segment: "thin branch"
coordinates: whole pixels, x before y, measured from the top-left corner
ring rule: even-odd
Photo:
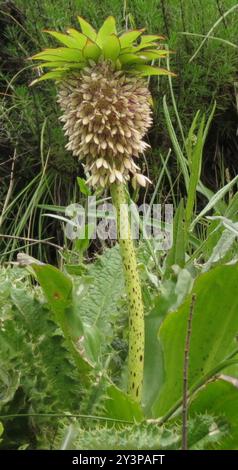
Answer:
[[[188,382],[189,362],[190,344],[191,340],[192,326],[192,321],[196,296],[194,293],[192,297],[188,318],[187,331],[185,343],[184,359],[183,382],[183,392],[182,415],[182,450],[187,450],[188,446],[187,432],[188,430]]]
[[[215,36],[211,35],[209,35],[208,39],[211,40],[209,39],[215,40],[228,45],[237,49],[238,49],[238,45],[231,42],[220,37]],[[197,37],[206,38],[207,36],[203,34],[187,32],[188,31],[184,31],[182,32],[178,32],[178,34],[191,36],[193,37]],[[171,78],[170,75],[168,78],[172,79]]]
[[[16,149],[14,149],[14,154],[12,160],[11,170],[10,175],[10,181],[7,193],[5,200],[0,218],[0,227],[2,226],[4,214],[7,208],[11,195],[14,183],[14,171],[15,163],[17,156]]]
[[[186,31],[185,13],[184,9],[184,5],[183,0],[180,0],[180,5],[181,17],[183,30]],[[189,52],[189,43],[187,37],[185,37],[185,44],[187,55]]]
[[[11,235],[4,234],[0,234],[0,238],[3,237],[3,238],[14,239],[28,242],[41,243],[48,244],[46,245],[52,246],[60,250],[61,250],[63,249],[64,248],[56,244],[49,241],[50,239],[43,240],[39,240],[31,238],[15,236]]]
[[[166,7],[165,1],[164,0],[160,0],[161,7],[163,19],[164,20],[164,24],[166,32],[166,33],[169,39],[169,24],[167,12]]]
[[[117,422],[127,424],[135,424],[133,423],[135,422],[126,420],[114,418],[99,416],[90,415],[78,414],[73,414],[53,413],[21,413],[17,414],[14,414],[0,415],[1,420],[5,419],[9,419],[17,417],[17,418],[32,417],[54,417],[65,418],[69,419],[74,417],[84,419],[89,419],[102,421],[106,421]]]
[[[223,17],[224,13],[223,9],[222,11],[222,6],[220,5],[220,1],[218,0],[216,0],[217,7],[220,15]],[[225,18],[223,18],[224,27],[227,29],[227,22]]]
[[[10,158],[1,163],[0,162],[0,166],[2,166],[9,162],[13,160],[13,157]],[[1,92],[0,94],[1,96]]]
[[[206,41],[214,30],[220,23],[222,21],[226,18],[226,16],[238,8],[238,4],[235,5],[223,14],[223,16],[218,19],[213,25],[212,27],[206,35],[201,43],[191,58],[190,57],[189,63],[191,63],[197,55],[203,46]]]
[[[211,381],[216,380],[220,372],[226,368],[234,364],[237,365],[238,363],[238,359],[228,359],[238,353],[237,349],[232,355],[227,358],[210,371],[193,385],[188,393],[188,398],[192,397],[199,389]],[[180,414],[182,411],[182,403],[183,401],[180,397],[177,401],[168,411],[162,418],[150,419],[146,420],[146,423],[151,424],[156,424],[160,426],[164,425],[169,419],[173,417],[173,415],[177,412]]]
[[[0,10],[0,13],[10,18],[18,25],[31,40],[38,46],[39,44],[35,39],[23,25],[13,16],[9,13],[5,12],[4,10]]]

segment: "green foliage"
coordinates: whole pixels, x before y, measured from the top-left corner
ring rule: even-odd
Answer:
[[[122,270],[121,259],[117,247],[112,249],[105,251],[104,255],[88,268],[87,273],[79,277],[74,277],[75,283],[74,289],[72,281],[69,276],[64,274],[52,266],[35,264],[31,265],[47,299],[54,316],[55,321],[61,329],[81,374],[81,378],[83,381],[83,375],[89,373],[90,369],[89,362],[96,363],[105,362],[107,356],[112,350],[112,343],[115,338],[116,331],[115,324],[118,320],[119,316],[119,301],[124,284]],[[118,323],[118,335],[123,322],[123,317]],[[80,347],[77,345],[80,340]]]
[[[2,434],[3,434],[4,430],[2,423],[0,421],[0,438]],[[2,440],[3,439],[0,439],[0,444]]]
[[[2,414],[15,414],[14,425],[17,434],[17,413],[43,413],[42,417],[32,417],[36,431],[37,446],[47,446],[56,425],[50,417],[43,417],[44,413],[93,413],[105,420],[112,420],[111,425],[80,426],[73,424],[72,448],[86,448],[102,449],[107,441],[107,449],[147,449],[162,448],[179,449],[181,445],[181,422],[172,418],[175,411],[179,412],[181,403],[184,345],[191,294],[186,294],[188,280],[171,285],[171,280],[166,279],[165,283],[171,296],[166,300],[165,292],[146,319],[146,339],[148,346],[146,357],[144,395],[143,404],[145,416],[165,417],[166,429],[159,423],[143,424],[144,416],[141,409],[121,390],[110,383],[111,371],[105,361],[106,356],[111,359],[113,339],[120,330],[120,316],[125,308],[119,302],[121,288],[116,287],[112,296],[113,304],[107,296],[115,279],[115,271],[120,281],[118,274],[120,259],[117,247],[106,251],[94,264],[90,265],[86,274],[69,278],[51,267],[33,264],[32,268],[36,271],[48,301],[46,305],[38,288],[31,288],[25,271],[9,269],[2,273],[1,295],[2,307],[1,346],[2,368],[1,379],[4,389],[1,398]],[[237,307],[235,298],[229,294],[234,290],[237,277],[237,265],[218,267],[198,277],[192,290],[197,295],[194,313],[190,355],[189,382],[190,390],[196,393],[191,405],[189,423],[189,448],[196,449],[235,445],[236,425],[227,403],[227,409],[223,405],[224,387],[229,388],[235,404],[237,392],[233,385],[221,382],[214,390],[216,401],[213,396],[213,384],[206,386],[205,392],[200,388],[210,378],[236,360],[231,360],[237,350],[234,340],[237,331],[236,318]],[[99,384],[95,388],[94,379],[85,390],[82,373],[75,365],[75,359],[68,341],[68,332],[71,340],[84,332],[86,345],[90,340],[90,324],[96,326],[104,340],[104,345],[98,344],[96,355],[101,369],[103,361],[106,367],[100,380],[97,366],[93,374]],[[54,445],[59,446],[66,429],[66,421],[63,417],[57,419],[60,426]],[[26,422],[23,435],[18,445],[34,445]],[[16,439],[5,420],[5,445],[11,446]],[[131,423],[143,420],[141,425],[118,424],[124,420]],[[73,327],[72,315],[80,321],[79,327]],[[65,325],[58,321],[58,314],[65,315]],[[177,305],[181,305],[175,313],[166,313]],[[117,376],[123,371],[117,363]],[[58,289],[60,297],[53,296]],[[232,429],[232,439],[227,437]],[[155,382],[152,377],[160,377]],[[95,345],[95,334],[92,339]],[[105,312],[103,306],[109,308]],[[60,325],[61,333],[56,324]],[[157,335],[160,330],[158,342]]]
[[[106,398],[105,403],[105,416],[110,418],[116,421],[122,420],[130,422],[141,422],[143,419],[143,414],[140,405],[132,399],[129,395],[113,385],[109,385],[107,388],[105,398]]]
[[[191,404],[191,414],[202,413],[206,408],[212,413],[216,415],[220,415],[227,430],[226,436],[222,440],[222,449],[233,449],[237,450],[238,428],[237,414],[238,410],[238,392],[237,387],[230,383],[220,380],[212,383],[208,383],[204,389],[195,397]],[[219,449],[219,442],[212,444],[212,448]]]
[[[220,266],[198,277],[194,284],[192,292],[196,297],[193,315],[193,328],[191,340],[189,376],[189,389],[193,390],[215,374],[214,369],[220,370],[224,369],[227,360],[237,349],[235,339],[238,329],[237,315],[238,307],[238,301],[236,297],[231,295],[235,288],[238,272],[238,265],[233,266]],[[165,381],[153,406],[153,413],[157,416],[163,416],[182,396],[185,339],[187,330],[187,322],[191,301],[191,293],[178,310],[168,315],[160,328],[159,337],[164,356],[164,366],[166,373]]]
[[[60,332],[56,327],[49,315],[49,311],[44,303],[37,299],[36,295],[23,288],[13,287],[5,280],[4,292],[0,299],[9,306],[9,310],[2,320],[1,335],[1,369],[6,371],[10,384],[12,383],[16,389],[22,387],[30,405],[34,411],[42,411],[46,404],[48,411],[62,409],[62,405],[71,409],[78,405],[75,400],[80,388],[80,376],[74,368]],[[6,395],[1,397],[5,404],[12,398],[15,390],[11,390],[10,396]],[[64,396],[64,405],[61,400]],[[65,386],[68,391],[63,391]]]
[[[181,428],[176,424],[173,428],[167,427],[159,427],[154,424],[136,424],[129,426],[122,425],[106,426],[102,426],[96,425],[85,429],[76,424],[73,427],[74,436],[72,441],[67,448],[69,449],[96,450],[112,450],[154,450],[158,449],[163,450],[179,450],[181,447]],[[189,450],[200,450],[211,444],[216,444],[222,437],[226,435],[226,428],[223,423],[209,415],[201,416],[198,415],[188,422],[188,435],[191,442]]]
[[[105,251],[103,256],[99,257],[89,268],[83,279],[76,280],[76,296],[79,307],[80,316],[89,327],[97,327],[101,332],[102,336],[100,348],[102,356],[113,340],[117,326],[115,322],[119,321],[118,325],[119,331],[124,322],[124,314],[121,318],[121,313],[120,309],[122,305],[120,301],[124,292],[124,285],[122,265],[118,247],[113,248]],[[84,292],[79,288],[84,284]]]
[[[107,401],[106,412],[108,416],[112,414],[111,400],[115,393],[123,400],[123,393],[111,386],[106,394],[104,385],[95,388],[93,376],[90,388],[83,389],[84,375],[88,368],[88,362],[84,362],[84,347],[88,356],[99,364],[104,363],[114,350],[113,343],[117,334],[115,324],[120,314],[115,302],[119,298],[123,284],[122,275],[118,276],[121,269],[121,263],[117,248],[109,251],[94,264],[90,266],[89,272],[75,283],[75,288],[72,295],[72,281],[55,268],[45,265],[32,265],[46,295],[47,303],[43,300],[41,291],[30,287],[27,273],[21,269],[2,271],[1,296],[1,364],[1,414],[34,413],[75,413],[100,408],[100,400]],[[50,434],[57,425],[50,417],[32,418],[37,426],[39,422],[44,427],[48,423],[47,435],[50,439]],[[118,281],[115,286],[115,296],[111,294],[111,287],[115,282],[116,273]],[[24,398],[19,406],[17,396],[20,391]],[[122,318],[118,321],[118,334],[120,335]],[[40,430],[38,440],[45,442]],[[114,366],[118,369],[120,362],[116,361]],[[123,413],[122,401],[120,407],[120,413]],[[98,331],[100,342],[95,338]],[[98,374],[96,367],[94,377]],[[21,437],[28,439],[27,434]],[[76,343],[81,337],[83,341]],[[105,273],[101,277],[98,273]],[[69,392],[64,391],[65,386]],[[6,431],[8,437],[8,425]],[[10,438],[6,437],[6,443]]]
[[[61,332],[57,327],[38,289],[31,288],[28,280],[23,281],[26,276],[21,270],[12,271],[8,269],[1,272],[1,324],[0,333],[1,355],[1,414],[25,412],[30,413],[55,412],[74,411],[79,410],[80,403],[81,377],[73,363]],[[11,419],[6,425],[6,437],[12,428]],[[33,420],[34,426],[38,427],[38,420]],[[55,427],[56,423],[51,422],[50,427]],[[25,436],[17,436],[23,440]]]
[[[185,245],[186,247],[185,240],[186,233],[185,230],[185,221],[184,206],[184,202],[182,198],[174,216],[173,231],[173,245],[166,259],[166,267],[167,273],[171,268],[171,266],[176,265],[183,267],[185,262],[185,251],[186,253]]]
[[[81,375],[81,379],[84,380],[84,374],[87,374],[90,370],[89,364],[82,354],[80,355],[74,342],[82,337],[84,332],[82,322],[80,321],[80,317],[76,317],[75,312],[75,307],[72,294],[73,286],[69,277],[65,275],[54,267],[49,265],[32,264],[33,269],[49,303],[49,306],[54,314],[56,323],[58,324],[62,331],[69,348]]]

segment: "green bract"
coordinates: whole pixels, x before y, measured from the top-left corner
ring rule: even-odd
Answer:
[[[146,63],[166,57],[170,51],[162,48],[158,41],[165,39],[161,35],[144,35],[144,29],[127,31],[119,35],[117,34],[115,18],[110,15],[104,22],[98,32],[86,21],[79,16],[78,19],[82,33],[72,28],[68,29],[66,34],[53,31],[44,31],[52,36],[64,46],[46,49],[30,58],[43,62],[39,65],[43,68],[48,68],[50,71],[33,81],[32,84],[44,80],[51,79],[59,81],[64,78],[66,74],[72,70],[84,68],[92,59],[95,63],[100,59],[108,60],[112,62],[118,70],[124,70],[128,72],[142,76],[157,75],[175,75],[164,68],[147,65]]]

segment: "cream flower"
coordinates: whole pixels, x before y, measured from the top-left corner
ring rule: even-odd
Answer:
[[[109,62],[103,61],[97,64],[91,62],[91,66],[84,68],[82,72],[75,74],[69,81],[61,81],[58,101],[63,112],[60,119],[64,124],[64,131],[68,138],[67,149],[86,163],[85,170],[91,174],[89,180],[92,185],[97,185],[104,187],[116,181],[123,182],[128,181],[131,175],[138,175],[139,169],[134,160],[149,146],[142,140],[152,122],[150,105],[151,95],[143,78],[127,76],[123,71],[115,71],[115,67]],[[141,184],[145,185],[142,176],[136,180]]]

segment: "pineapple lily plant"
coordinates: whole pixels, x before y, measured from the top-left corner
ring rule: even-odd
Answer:
[[[67,149],[84,162],[85,170],[89,175],[88,183],[97,188],[109,188],[117,214],[118,236],[124,269],[129,309],[129,325],[128,392],[137,401],[141,400],[143,380],[144,345],[144,313],[140,281],[138,272],[135,252],[129,226],[126,184],[131,180],[133,184],[146,185],[147,179],[141,172],[140,168],[135,161],[148,145],[143,138],[152,123],[152,114],[151,110],[152,98],[145,77],[153,75],[167,75],[172,73],[165,69],[148,64],[165,57],[170,52],[160,46],[159,41],[164,37],[157,35],[145,35],[144,29],[127,31],[118,35],[114,18],[109,15],[98,32],[82,18],[78,17],[81,32],[70,27],[65,34],[53,31],[45,31],[61,43],[62,47],[46,49],[30,58],[41,62],[40,67],[49,70],[31,83],[33,84],[48,79],[55,80],[58,91],[58,100],[62,113],[61,120],[64,124],[65,134],[68,138]]]

